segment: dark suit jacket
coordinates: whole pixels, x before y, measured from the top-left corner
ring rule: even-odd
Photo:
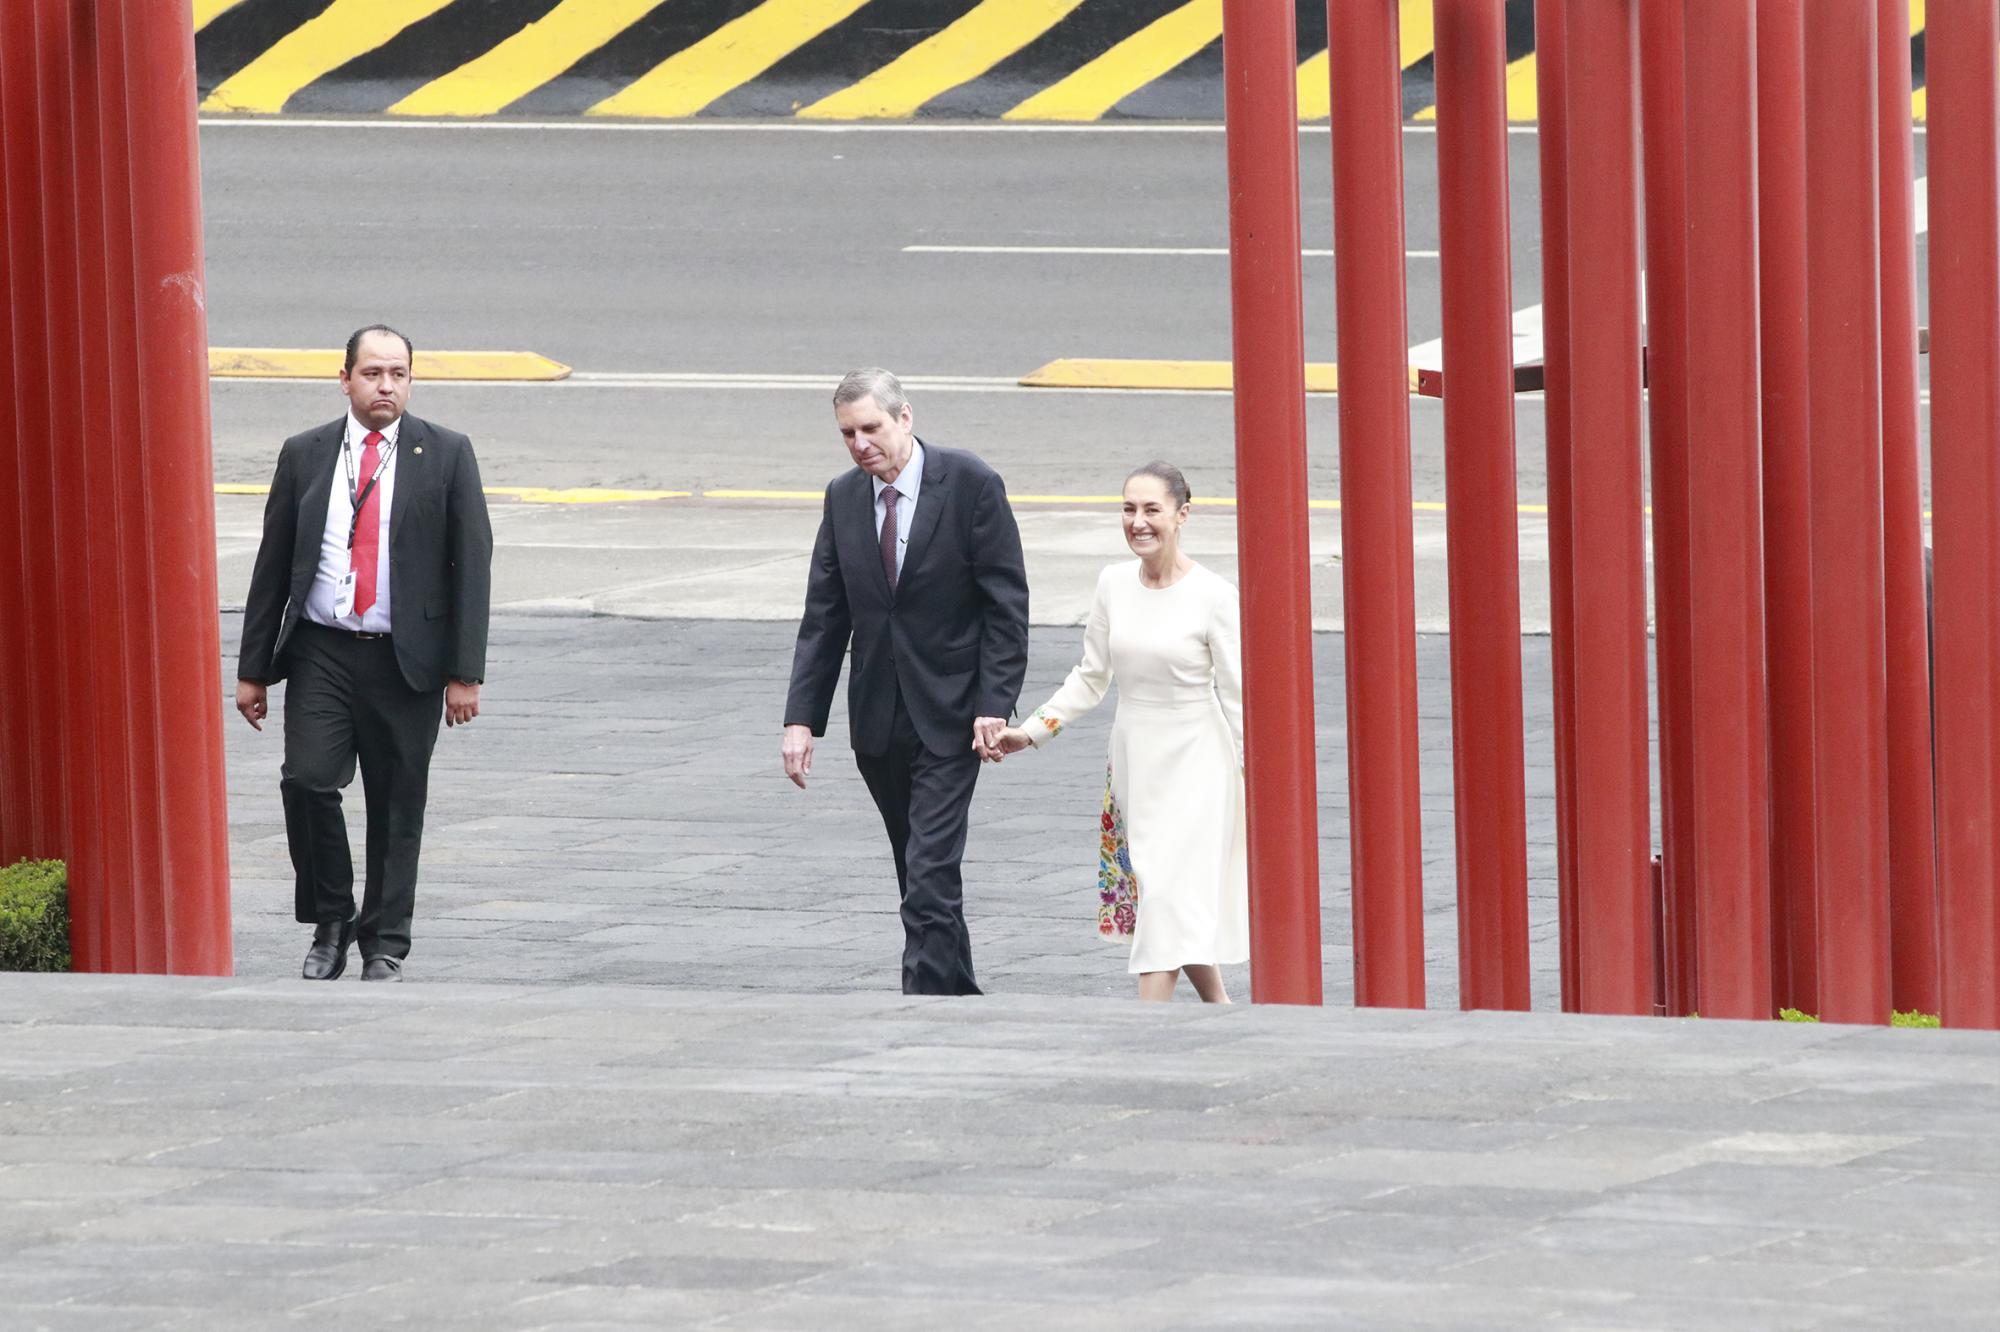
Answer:
[[[1000,476],[973,454],[924,443],[925,461],[897,592],[891,595],[880,557],[872,476],[857,467],[830,482],[811,565],[805,610],[797,642],[785,719],[823,736],[843,658],[852,650],[848,690],[852,747],[864,754],[882,754],[889,746],[898,689],[925,748],[946,756],[970,749],[972,721],[979,716],[1012,717],[1024,681],[1028,640],[1028,590],[1018,529]]]
[[[492,533],[474,453],[466,436],[405,414],[399,431],[390,522],[391,633],[399,665],[406,682],[417,691],[441,690],[449,678],[483,681],[489,616]],[[238,673],[241,679],[272,683],[287,675],[286,651],[316,576],[346,417],[287,439],[280,452],[266,508],[263,533],[246,601]]]

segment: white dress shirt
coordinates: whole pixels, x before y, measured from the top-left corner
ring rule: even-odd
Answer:
[[[911,456],[893,483],[884,481],[879,477],[872,477],[874,498],[874,518],[878,544],[886,516],[886,506],[882,499],[885,488],[893,484],[898,493],[896,569],[899,581],[903,569],[916,503],[922,480],[924,453],[921,443],[913,440]]]
[[[371,473],[361,465],[366,436],[373,428],[360,422],[349,412],[342,447],[337,453],[317,575],[306,602],[305,615],[321,625],[372,633],[389,633],[391,624],[390,528],[398,452],[394,447],[400,431],[400,418],[381,431],[383,441],[379,448],[387,451],[387,462],[377,486],[379,512],[376,601],[365,614],[335,615],[337,586],[350,570],[350,554],[347,543],[356,490],[365,489]],[[354,489],[350,489],[350,460]]]

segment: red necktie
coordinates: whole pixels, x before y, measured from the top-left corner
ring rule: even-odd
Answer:
[[[357,615],[365,614],[376,602],[377,590],[381,487],[370,483],[380,465],[379,445],[384,437],[380,433],[371,431],[365,438],[359,476],[360,482],[367,490],[355,531],[355,542],[351,554],[351,565],[356,577],[355,611]]]

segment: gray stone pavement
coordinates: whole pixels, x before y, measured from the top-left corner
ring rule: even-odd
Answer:
[[[886,840],[846,744],[843,693],[805,793],[782,778],[777,742],[795,624],[509,615],[496,618],[481,719],[441,735],[434,764],[410,979],[625,982],[797,992],[895,988],[901,936]],[[1111,701],[1046,750],[1017,756],[981,775],[966,863],[966,893],[977,966],[988,990],[1043,995],[1122,995],[1131,991],[1122,950],[1095,937],[1095,859]],[[309,937],[292,919],[291,875],[276,784],[282,747],[276,691],[272,721],[261,734],[226,714],[239,975],[252,979],[295,976]],[[1428,994],[1433,1008],[1457,1003],[1447,639],[1420,637]],[[1316,634],[1322,918],[1328,1002],[1353,1000],[1341,638]],[[1531,911],[1537,1007],[1557,1006],[1552,772],[1547,639],[1525,639]],[[1033,629],[1025,708],[1051,693],[1080,651],[1081,629]],[[224,615],[225,676],[231,679],[240,615]],[[350,828],[362,863],[359,785],[350,791]]]
[[[1211,1328],[1215,1327],[1988,1328],[2000,1299],[2000,1045],[1987,1035],[1771,1024],[1144,1004],[1011,995],[966,1001],[605,984],[308,986],[304,982],[13,976],[0,990],[0,1323],[11,1329],[529,1328]]]
[[[984,774],[968,864],[968,906],[987,999],[911,1000],[895,992],[899,934],[882,836],[836,724],[805,794],[780,777],[775,742],[791,634],[784,624],[506,614],[496,621],[486,716],[440,741],[409,985],[304,984],[275,785],[280,740],[229,719],[237,978],[0,977],[0,1329],[573,1328],[1842,1327],[1988,1327],[2000,1300],[2000,1041],[1989,1034],[1555,1015],[1545,640],[1526,640],[1537,1008],[1528,1016],[1455,1012],[1446,640],[1421,639],[1430,1013],[1351,1009],[1338,637],[1318,638],[1326,1009],[1137,1004],[1119,954],[1092,937],[1092,860],[1108,708],[1053,746]],[[1036,629],[1028,696],[1052,687],[1076,651],[1075,629]]]

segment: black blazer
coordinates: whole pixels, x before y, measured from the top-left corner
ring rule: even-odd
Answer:
[[[924,468],[897,590],[892,598],[881,562],[872,476],[857,467],[830,482],[813,556],[785,714],[786,724],[808,724],[816,737],[824,734],[843,657],[852,651],[848,693],[852,745],[860,754],[879,755],[889,748],[898,689],[925,748],[942,756],[970,750],[975,716],[1012,717],[1025,676],[1028,638],[1028,590],[1018,528],[1000,476],[971,453],[924,443]]]
[[[489,611],[492,533],[474,453],[466,436],[405,414],[399,431],[390,519],[391,634],[405,682],[418,691],[442,690],[448,679],[484,680]],[[288,439],[281,449],[266,507],[263,533],[246,601],[238,670],[239,678],[272,684],[287,674],[286,650],[318,571],[323,538],[346,417]]]

